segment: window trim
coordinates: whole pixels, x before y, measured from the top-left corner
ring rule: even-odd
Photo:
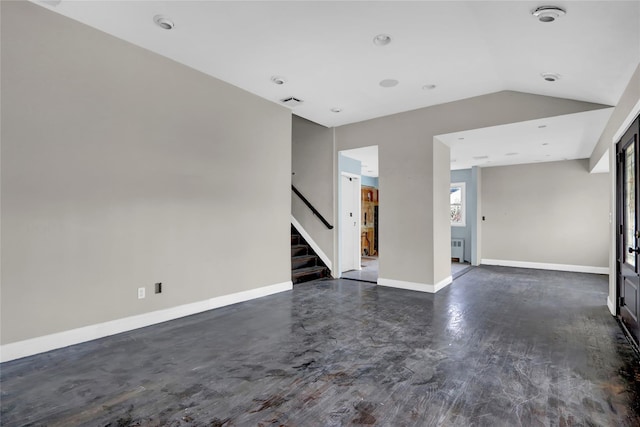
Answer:
[[[456,182],[454,183],[450,183],[450,196],[451,194],[451,189],[455,187],[456,188],[461,188],[461,218],[462,218],[460,222],[455,222],[451,221],[451,226],[456,227],[466,227],[466,182]],[[451,207],[451,202],[450,205]]]

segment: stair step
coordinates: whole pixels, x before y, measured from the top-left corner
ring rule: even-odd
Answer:
[[[292,224],[291,231],[292,282],[295,284],[331,277],[330,271]]]
[[[291,252],[292,256],[297,256],[306,255],[310,252],[308,252],[309,247],[306,245],[302,244],[298,244],[296,245],[291,245]]]
[[[323,266],[316,266],[312,267],[309,267],[297,269],[292,271],[292,282],[295,284],[305,281],[315,280],[329,276],[328,275],[328,269]]]
[[[292,256],[292,270],[296,270],[302,268],[308,267],[317,266],[317,261],[318,257],[315,255],[302,255],[298,256]]]

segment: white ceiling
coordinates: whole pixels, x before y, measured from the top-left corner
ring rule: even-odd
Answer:
[[[378,154],[378,146],[369,146],[356,149],[344,150],[339,153],[345,156],[357,160],[361,162],[361,175],[372,177],[379,177]]]
[[[276,103],[282,98],[293,96],[305,101],[292,109],[295,114],[320,124],[331,127],[503,90],[511,90],[611,105],[616,104],[640,59],[640,1],[632,1],[328,1],[85,1],[31,0],[37,4],[218,78]],[[530,14],[533,9],[547,2],[565,8],[568,14],[552,23],[541,23]],[[594,145],[604,126],[601,120],[598,126],[588,126],[592,133],[584,136],[572,152],[580,152],[586,138]],[[152,21],[158,13],[169,17],[176,23],[173,30],[163,30]],[[488,145],[481,152],[496,158],[514,150]],[[512,143],[516,130],[507,127],[506,136],[496,133],[491,136],[503,144]],[[392,42],[385,46],[374,46],[373,37],[381,33],[391,35]],[[540,75],[545,72],[559,73],[561,77],[557,82],[546,82]],[[398,86],[385,88],[378,84],[385,79],[398,79]],[[563,126],[593,123],[572,117]],[[465,156],[454,153],[459,144],[454,144],[452,157],[462,165]],[[282,76],[287,82],[278,86],[271,81],[272,76]],[[437,85],[434,90],[422,90],[428,84]],[[553,129],[550,125],[546,131],[550,138]],[[338,113],[331,112],[336,107],[343,110]]]
[[[436,138],[451,148],[451,169],[466,169],[476,166],[484,167],[589,158],[597,141],[597,137],[602,131],[612,113],[613,107],[604,109],[492,127],[485,128],[436,136]],[[608,167],[601,171],[607,173]]]

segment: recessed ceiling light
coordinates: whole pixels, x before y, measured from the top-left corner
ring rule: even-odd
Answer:
[[[548,126],[546,125],[539,125],[538,128],[543,129],[541,128],[545,128]]]
[[[283,77],[277,76],[272,76],[271,79],[272,82],[277,85],[283,85],[286,81]]]
[[[554,82],[560,79],[560,75],[555,73],[542,73],[541,75],[544,79],[546,81],[550,82]]]
[[[398,85],[399,81],[394,79],[385,79],[379,82],[379,84],[380,86],[388,88],[389,87],[393,87],[397,85]]]
[[[514,156],[520,154],[516,152],[508,152],[510,153],[506,153],[505,156]]]
[[[379,34],[374,37],[373,42],[375,45],[379,46],[383,46],[387,45],[391,42],[391,38],[389,35],[385,34]]]
[[[153,19],[156,24],[162,28],[166,30],[170,30],[174,28],[175,24],[174,23],[171,19],[166,16],[162,15],[155,15]]]
[[[565,15],[566,11],[560,7],[554,6],[541,6],[532,11],[531,14],[535,17],[541,22],[545,22],[546,23],[555,21],[558,18]]]
[[[432,90],[436,88],[437,86],[433,84],[427,84],[422,87],[423,90]]]
[[[473,156],[473,159],[478,160],[488,159],[490,157],[486,155],[482,155],[484,156]]]
[[[342,112],[342,109],[337,107],[334,107],[333,109],[332,107],[330,111],[334,113],[338,113]]]
[[[545,146],[549,145],[549,143],[542,143],[543,146]]]
[[[466,138],[462,137],[459,137],[458,140],[463,140]]]

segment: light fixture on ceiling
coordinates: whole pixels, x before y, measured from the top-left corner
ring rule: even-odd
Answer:
[[[334,107],[333,109],[332,107],[330,111],[334,113],[338,113],[342,112],[342,109],[338,107]]]
[[[508,152],[510,153],[506,153],[505,156],[514,156],[520,154],[516,152]]]
[[[271,79],[272,82],[277,85],[283,85],[286,81],[283,77],[277,76],[272,76]]]
[[[541,75],[545,81],[552,82],[554,82],[560,79],[560,75],[556,73],[541,73]]]
[[[538,128],[540,129],[545,128],[548,126],[546,125],[539,125]]]
[[[466,138],[462,137],[459,137],[458,140],[463,140]]]
[[[545,146],[549,145],[549,143],[542,143],[543,146]]]
[[[541,22],[549,23],[554,21],[558,18],[565,15],[566,11],[560,7],[554,6],[542,6],[532,10],[531,14],[535,17]]]
[[[398,85],[399,81],[394,79],[385,79],[381,81],[380,80],[379,85],[382,87],[388,88],[391,87]]]
[[[472,158],[476,160],[482,160],[487,159],[490,157],[486,155],[481,155],[483,156],[473,156]]]
[[[387,45],[391,42],[391,38],[389,35],[385,34],[377,34],[373,39],[373,43],[378,46],[383,46]]]
[[[427,84],[422,87],[423,90],[432,90],[436,88],[437,86],[434,84]]]
[[[156,24],[162,28],[166,30],[170,30],[174,28],[175,24],[174,23],[171,19],[164,15],[155,15],[153,19]]]

